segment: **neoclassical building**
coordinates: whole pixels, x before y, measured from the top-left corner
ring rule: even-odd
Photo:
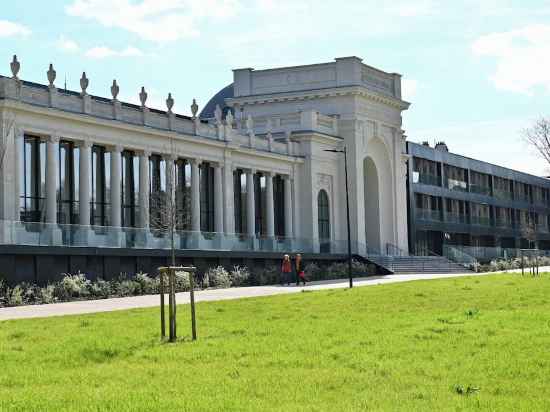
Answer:
[[[301,252],[326,256],[345,252],[347,243],[344,167],[344,155],[327,150],[347,150],[350,197],[351,234],[354,253],[365,254],[367,250],[385,250],[389,245],[408,250],[406,177],[407,159],[401,112],[410,105],[401,99],[401,75],[371,68],[356,57],[338,58],[329,63],[263,70],[234,69],[234,82],[220,91],[201,111],[193,100],[190,116],[173,113],[174,98],[168,94],[165,111],[148,107],[145,87],[139,93],[141,106],[118,101],[119,87],[113,80],[110,99],[86,93],[90,80],[83,73],[79,92],[57,88],[55,68],[45,71],[46,84],[30,83],[19,78],[21,65],[15,57],[10,66],[12,77],[0,77],[1,157],[0,199],[2,263],[8,277],[27,278],[46,276],[46,271],[84,271],[106,277],[122,271],[151,270],[171,245],[166,229],[174,227],[176,248],[188,259],[210,256],[274,256],[283,252]]]

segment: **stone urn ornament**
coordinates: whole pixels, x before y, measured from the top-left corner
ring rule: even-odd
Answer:
[[[142,87],[139,96],[142,107],[146,107],[145,106],[148,96],[147,92],[146,92],[144,87]]]
[[[119,93],[120,89],[117,83],[116,79],[114,79],[111,88],[111,92],[113,99],[113,100],[117,100],[117,97]]]
[[[53,67],[53,63],[52,65],[50,62],[49,69],[47,72],[47,76],[49,83],[49,87],[52,88],[54,87],[54,82],[56,78],[56,72]]]
[[[14,54],[12,62],[10,64],[11,71],[13,76],[13,79],[18,79],[18,74],[20,70],[20,63],[17,59],[17,56],[15,55]]]
[[[195,119],[198,112],[198,106],[196,102],[196,99],[193,99],[192,104],[190,107],[191,109],[193,119]]]
[[[84,71],[80,80],[80,84],[82,91],[81,93],[83,96],[87,94],[87,92],[86,91],[89,85],[89,80],[87,77],[85,72]]]
[[[166,100],[166,104],[169,113],[172,113],[172,109],[174,105],[175,102],[170,92],[168,95],[168,97]]]

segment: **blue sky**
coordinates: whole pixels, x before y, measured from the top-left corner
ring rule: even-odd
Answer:
[[[404,98],[413,103],[404,116],[404,128],[410,140],[446,141],[451,151],[536,174],[548,174],[550,170],[520,139],[520,132],[536,118],[550,114],[550,1],[467,0],[463,1],[399,0],[388,2],[373,1],[291,0],[51,0],[6,2],[0,13],[0,74],[9,75],[9,62],[15,52],[22,64],[20,77],[45,84],[48,64],[53,63],[58,75],[57,85],[62,86],[66,75],[69,88],[79,90],[79,77],[84,69],[90,81],[89,93],[110,97],[111,81],[116,78],[121,88],[120,99],[137,102],[140,87],[145,86],[149,94],[148,106],[164,108],[166,95],[171,92],[176,100],[175,111],[187,114],[193,97],[203,106],[214,93],[232,81],[231,69],[243,67],[264,68],[331,61],[336,57],[357,55],[366,63],[387,71],[403,73]]]

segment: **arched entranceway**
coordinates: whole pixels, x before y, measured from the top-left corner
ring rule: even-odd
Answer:
[[[381,251],[385,251],[387,243],[394,243],[394,217],[393,184],[391,164],[390,159],[387,153],[386,146],[379,138],[374,138],[368,143],[367,148],[368,155],[364,160],[364,179],[365,229],[367,244],[369,248]]]
[[[325,190],[319,190],[317,201],[318,205],[318,231],[320,248],[320,252],[323,253],[330,252],[330,238],[331,240],[330,231],[330,210],[328,194]]]

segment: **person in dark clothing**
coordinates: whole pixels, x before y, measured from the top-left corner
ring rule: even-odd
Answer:
[[[297,254],[295,258],[296,281],[296,286],[299,286],[301,281],[305,287],[306,283],[306,280],[304,268],[301,254]]]

